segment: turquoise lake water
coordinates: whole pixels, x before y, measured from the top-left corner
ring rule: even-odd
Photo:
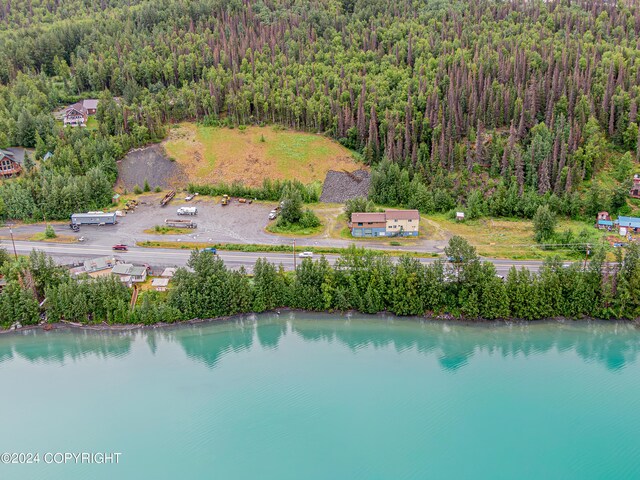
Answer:
[[[39,452],[40,464],[0,465],[0,479],[232,479],[606,479],[640,479],[640,331],[629,324],[587,323],[470,326],[383,317],[288,314],[248,317],[235,322],[128,332],[31,331],[0,336],[0,452]],[[121,452],[118,465],[45,464],[42,455],[60,452]]]

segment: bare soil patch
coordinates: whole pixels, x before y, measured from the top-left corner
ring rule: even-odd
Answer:
[[[152,189],[159,187],[163,189],[172,188],[180,188],[186,185],[186,176],[183,171],[181,165],[167,157],[161,145],[157,144],[143,148],[130,151],[122,160],[118,162],[118,180],[115,188],[121,191],[125,190],[132,191],[136,185],[142,188],[146,180]]]
[[[358,170],[353,172],[329,170],[326,175],[320,200],[321,202],[332,203],[343,203],[350,199],[358,197],[367,197],[369,192],[371,181],[370,173],[365,170]]]

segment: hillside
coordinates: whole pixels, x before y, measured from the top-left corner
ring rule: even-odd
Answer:
[[[108,197],[104,185],[115,182],[115,162],[129,149],[166,139],[170,124],[192,122],[236,127],[228,136],[241,138],[240,125],[273,125],[326,136],[359,153],[373,168],[374,200],[382,204],[415,206],[425,213],[463,207],[480,215],[530,217],[541,203],[564,216],[588,218],[601,208],[620,213],[631,209],[624,195],[628,179],[607,172],[619,171],[629,175],[638,171],[638,103],[640,99],[640,6],[635,2],[563,1],[533,2],[405,0],[288,1],[151,0],[102,2],[29,0],[0,5],[0,146],[35,147],[37,159],[51,150],[54,160],[37,174],[0,190],[8,217],[65,216],[69,209],[101,204]],[[281,152],[256,144],[250,126],[244,136],[252,140],[246,155],[231,148],[214,152],[210,146],[218,141],[195,129],[193,144],[183,145],[173,135],[167,144],[194,177],[207,179],[299,175],[306,180],[320,179],[332,156],[310,142],[287,139]],[[100,97],[96,133],[63,131],[51,118],[51,112],[82,97]],[[84,188],[93,182],[101,188]]]
[[[241,182],[248,186],[261,186],[265,178],[298,180],[306,184],[316,181],[323,181],[328,170],[342,170],[353,171],[363,166],[355,162],[350,152],[338,143],[320,135],[297,132],[269,127],[225,128],[208,127],[189,123],[183,123],[171,129],[168,138],[163,144],[168,156],[176,161],[181,167],[189,183],[204,184]]]

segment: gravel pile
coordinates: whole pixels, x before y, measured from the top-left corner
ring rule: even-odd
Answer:
[[[186,178],[177,162],[171,161],[165,154],[161,145],[155,145],[144,148],[130,151],[118,164],[118,179],[117,186],[131,191],[137,185],[142,188],[146,179],[152,189],[159,186],[164,189],[169,188],[178,188],[186,184]]]
[[[327,173],[324,183],[320,201],[330,203],[343,203],[350,199],[358,197],[367,197],[369,192],[371,180],[370,173],[365,170],[360,170],[350,173],[330,170]]]

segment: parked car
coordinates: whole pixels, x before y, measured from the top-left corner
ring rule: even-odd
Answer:
[[[203,249],[203,251],[212,253],[213,255],[217,255],[217,249],[214,247],[207,247]]]
[[[304,251],[306,252],[301,252],[299,255],[300,258],[311,258],[313,257],[313,253],[308,251]]]
[[[78,242],[83,242],[87,239],[83,236],[82,236],[78,238]]]
[[[199,194],[197,193],[193,193],[195,194],[190,194],[185,197],[185,201],[189,201],[193,200],[193,198]]]
[[[277,216],[277,211],[275,210],[271,210],[269,214],[269,220],[272,220],[276,218]]]
[[[117,244],[112,247],[113,250],[123,251],[127,251],[128,249],[127,245],[123,244]]]
[[[626,247],[628,244],[625,242],[615,242],[613,245],[613,247],[617,248]]]

